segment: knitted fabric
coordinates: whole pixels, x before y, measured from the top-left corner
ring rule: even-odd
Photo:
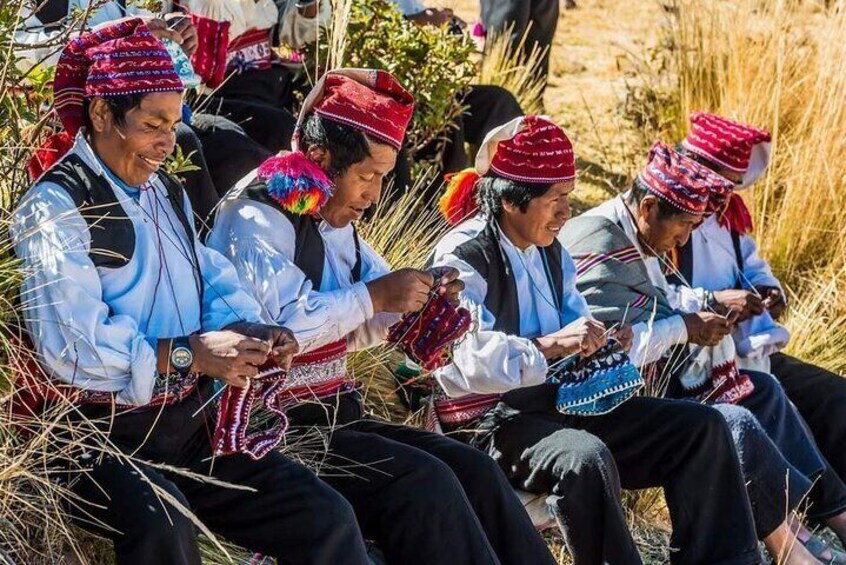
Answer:
[[[710,196],[714,193],[729,192],[733,187],[733,183],[693,160],[680,154],[665,144],[656,141],[650,152],[648,163],[638,176],[638,180],[653,194],[685,213],[696,215],[708,213],[713,202]]]
[[[316,214],[326,203],[331,196],[334,186],[324,171],[300,152],[289,152],[283,155],[276,155],[263,162],[259,167],[256,175],[266,184],[269,196],[285,209],[296,214]]]
[[[289,370],[282,369],[271,360],[261,367],[258,375],[250,380],[248,386],[243,388],[227,387],[220,400],[213,442],[215,456],[223,456],[242,452],[257,461],[282,441],[288,426],[285,410],[308,398],[321,398],[332,395],[345,388],[348,383],[344,366],[347,348],[345,340],[339,340],[309,352],[295,356]]]
[[[469,330],[472,317],[467,309],[457,308],[441,295],[433,294],[420,312],[405,314],[398,323],[390,328],[387,342],[400,346],[405,353],[425,369],[429,371],[442,367],[450,362],[448,349]]]
[[[745,173],[749,167],[754,148],[760,144],[771,142],[771,136],[768,131],[712,114],[701,112],[693,112],[690,117],[691,129],[688,135],[681,143],[684,148],[703,157],[712,162],[723,166],[736,172]]]
[[[191,59],[195,72],[199,74],[204,84],[211,88],[219,87],[224,80],[227,66],[227,50],[229,39],[230,23],[226,21],[218,21],[192,12],[191,18],[196,30],[198,41],[198,47]]]
[[[587,358],[575,356],[569,361],[565,361],[559,366],[554,366],[548,377],[549,381],[558,385],[556,400],[556,409],[562,413],[588,416],[608,413],[635,394],[644,384],[642,377],[627,355],[615,340],[609,339],[606,345]]]
[[[505,178],[521,182],[540,184],[551,184],[573,180],[576,174],[574,153],[572,144],[562,129],[546,117],[530,115],[520,117],[489,132],[482,143],[476,159],[475,168],[482,176],[490,170]]]
[[[56,69],[54,84],[54,107],[66,131],[73,137],[83,123],[83,100],[94,96],[105,97],[160,92],[182,92],[183,84],[175,70],[171,57],[162,43],[155,38],[140,18],[133,18],[85,33],[68,42],[61,54]]]
[[[411,94],[390,74],[384,71],[369,69],[341,69],[329,72],[320,79],[304,101],[296,128],[298,132],[306,115],[313,112],[322,117],[349,126],[399,150],[402,145],[406,129],[413,113],[414,100]],[[292,145],[296,149],[298,133],[295,134]]]

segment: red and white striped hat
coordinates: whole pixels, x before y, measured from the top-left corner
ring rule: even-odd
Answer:
[[[299,132],[305,118],[311,112],[361,131],[397,149],[401,148],[407,127],[414,110],[414,98],[389,72],[372,69],[338,69],[326,73],[315,85],[303,103],[292,143],[295,151],[297,147]]]
[[[688,135],[681,143],[684,148],[714,163],[744,175],[741,187],[749,186],[759,178],[769,164],[771,135],[768,131],[712,114],[701,112],[693,112],[690,117],[691,129]]]
[[[690,158],[683,155],[661,142],[656,142],[650,151],[648,163],[638,176],[638,180],[645,185],[649,192],[666,201],[685,213],[696,215],[713,213],[714,195],[726,194],[734,187],[732,182]]]
[[[476,157],[475,168],[479,175],[483,175],[490,170],[505,178],[520,182],[540,184],[549,184],[568,181],[574,179],[576,173],[573,146],[564,131],[547,117],[530,115],[517,118],[490,131],[485,138]]]

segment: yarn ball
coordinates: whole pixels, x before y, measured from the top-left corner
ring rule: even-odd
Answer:
[[[324,171],[300,152],[291,152],[286,154],[272,157],[265,161],[258,169],[258,177],[265,182],[269,195],[286,210],[299,215],[316,214],[326,203],[332,194],[334,186]]]

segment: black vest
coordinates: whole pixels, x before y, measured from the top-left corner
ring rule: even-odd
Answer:
[[[266,184],[257,177],[251,182],[237,191],[232,197],[251,200],[268,205],[283,214],[293,226],[295,233],[295,251],[293,262],[306,276],[312,283],[314,289],[321,290],[325,260],[325,247],[323,239],[319,231],[319,220],[310,215],[298,215],[283,208],[268,194]],[[352,270],[352,276],[354,283],[361,280],[362,266],[359,237],[354,227],[353,234],[356,256],[356,261]]]
[[[484,302],[486,307],[495,317],[493,330],[512,335],[520,335],[520,316],[518,295],[512,267],[502,248],[499,233],[493,222],[488,222],[476,237],[456,247],[453,254],[473,267],[487,283],[487,291]],[[515,389],[503,395],[502,401],[518,411],[544,411],[555,410],[555,397],[558,387],[549,383],[532,387]],[[560,311],[563,299],[562,254],[562,246],[556,238],[551,245],[539,250],[556,307]]]
[[[134,226],[116,196],[107,179],[96,174],[78,155],[70,154],[44,174],[39,181],[55,183],[64,189],[71,198],[88,225],[91,241],[89,256],[96,267],[111,268],[120,268],[126,266],[133,257],[136,243]],[[166,173],[160,171],[156,173],[165,187],[169,202],[173,206],[191,245],[194,264],[198,267],[192,225],[185,212],[184,192],[179,182]]]

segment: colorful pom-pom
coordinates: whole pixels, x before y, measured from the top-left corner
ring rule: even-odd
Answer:
[[[439,208],[446,221],[451,225],[455,225],[472,216],[477,212],[478,206],[475,200],[475,186],[480,176],[474,168],[469,168],[446,177],[447,183],[445,192],[439,200]]]
[[[33,154],[28,163],[28,172],[32,181],[36,180],[71,150],[74,144],[74,139],[67,131],[53,134],[45,140],[39,148]]]
[[[269,196],[287,210],[298,215],[316,214],[326,203],[332,194],[334,186],[324,171],[300,152],[292,152],[286,154],[272,157],[264,162],[259,168],[257,173],[267,186]]]

